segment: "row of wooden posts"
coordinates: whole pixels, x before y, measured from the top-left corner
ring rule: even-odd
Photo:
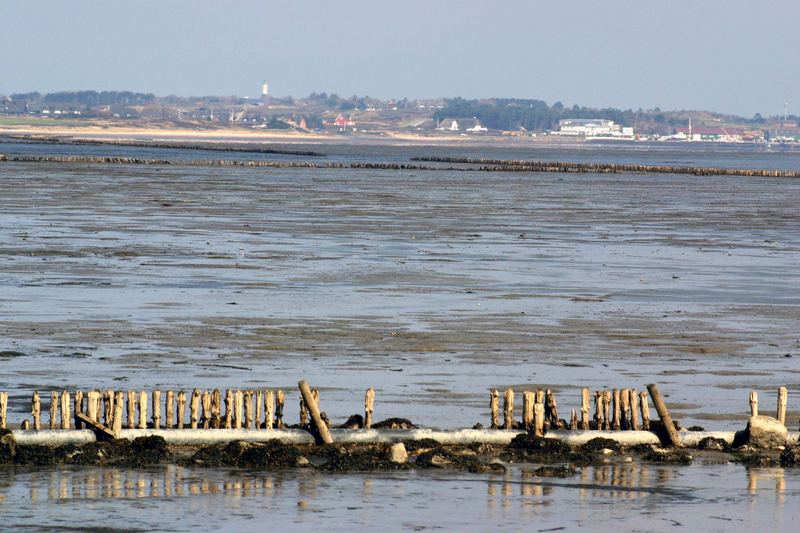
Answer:
[[[285,427],[284,417],[285,395],[284,390],[226,390],[224,397],[219,389],[209,390],[194,389],[192,393],[154,390],[150,395],[146,390],[136,391],[92,390],[85,393],[79,390],[72,394],[68,391],[52,391],[50,395],[49,429],[81,429],[84,425],[96,427],[101,426],[118,435],[123,426],[130,429],[165,428],[220,429],[281,429]],[[320,417],[316,406],[319,399],[319,390],[309,389],[310,398],[305,398],[302,385],[299,406],[300,426],[306,426],[313,415],[310,402]],[[369,388],[365,395],[364,427],[368,429],[372,426],[375,395],[374,388]],[[42,430],[42,398],[36,390],[31,401],[34,430]],[[0,427],[6,429],[8,393],[3,391],[0,395]],[[30,429],[26,419],[22,425],[24,429]],[[187,402],[189,410],[188,424],[186,418]],[[162,415],[162,397],[164,410]],[[148,409],[151,415],[148,419]]]

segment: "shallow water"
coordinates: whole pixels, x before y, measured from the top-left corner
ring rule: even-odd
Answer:
[[[582,469],[577,476],[565,479],[536,477],[531,468],[514,467],[504,474],[487,475],[415,472],[334,475],[303,471],[279,473],[191,469],[171,466],[142,471],[107,468],[0,468],[0,509],[4,529],[34,531],[70,528],[79,524],[82,531],[93,527],[108,531],[263,531],[268,527],[279,527],[281,531],[364,529],[398,530],[515,531],[570,531],[584,529],[595,531],[793,531],[800,514],[796,501],[800,494],[800,471],[777,468],[748,469],[734,464],[697,464],[686,467],[662,466],[619,462]]]

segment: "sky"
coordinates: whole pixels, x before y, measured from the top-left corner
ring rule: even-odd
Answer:
[[[129,90],[166,95],[221,95],[258,96],[262,80],[268,80],[273,96],[305,96],[313,91],[384,98],[487,97],[517,97],[598,107],[710,110],[747,116],[780,114],[787,100],[790,113],[800,113],[800,3],[796,0],[507,0],[482,1],[470,0],[340,0],[327,2],[302,0],[0,0],[0,94],[30,91],[84,90]]]

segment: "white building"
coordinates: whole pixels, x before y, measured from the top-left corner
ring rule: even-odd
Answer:
[[[632,127],[623,127],[611,120],[601,119],[563,119],[559,121],[559,131],[552,133],[565,136],[602,137],[633,138],[634,135]]]
[[[265,81],[264,81],[261,86],[261,96],[266,98],[269,94],[269,84]]]

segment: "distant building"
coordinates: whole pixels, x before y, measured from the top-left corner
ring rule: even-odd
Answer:
[[[265,98],[269,96],[269,84],[265,81],[264,81],[261,86],[261,98]]]
[[[690,126],[676,128],[676,135],[673,137],[679,140],[683,140],[699,142],[729,142],[734,143],[741,142],[750,136],[743,128],[705,127]]]
[[[343,114],[339,114],[334,121],[323,121],[323,127],[333,127],[341,129],[339,130],[344,130],[348,128],[354,128],[356,125],[355,121],[350,117]]]
[[[602,137],[634,138],[633,128],[629,127],[623,127],[611,120],[603,119],[560,119],[558,132],[552,133],[565,136]]]
[[[448,118],[441,120],[436,128],[439,131],[444,131],[457,132],[461,131],[475,133],[487,132],[488,128],[484,127],[477,118],[463,118],[459,119]]]

